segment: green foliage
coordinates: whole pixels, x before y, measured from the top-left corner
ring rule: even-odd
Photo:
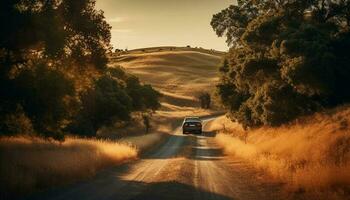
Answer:
[[[82,107],[76,121],[70,128],[72,132],[87,136],[95,136],[98,129],[104,125],[109,125],[117,120],[122,121],[130,120],[130,115],[132,111],[140,111],[148,109],[155,110],[160,106],[159,101],[159,93],[153,89],[150,85],[142,85],[136,77],[128,74],[121,68],[111,68],[106,71],[106,73],[94,82],[94,87],[84,93],[81,98],[82,103]]]
[[[0,34],[0,48],[2,52],[2,62],[6,57],[12,61],[6,60],[11,63],[2,63],[10,66],[7,67],[13,67],[12,63],[23,63],[28,64],[29,56],[33,56],[37,52],[43,52],[43,57],[55,59],[50,61],[61,62],[70,59],[81,64],[92,64],[97,67],[104,68],[107,61],[106,53],[110,48],[110,27],[104,19],[103,13],[94,9],[95,1],[91,0],[66,0],[58,1],[36,0],[29,1],[23,0],[3,0],[0,4],[0,23],[3,28]]]
[[[120,67],[114,67],[116,68],[112,68],[108,69],[108,73],[115,79],[119,79],[120,81],[124,82],[126,92],[131,99],[132,101],[132,107],[133,111],[142,111],[150,109],[151,110],[155,110],[159,108],[160,106],[159,99],[161,95],[158,91],[154,90],[151,85],[145,84],[141,84],[138,78],[135,76],[125,73],[125,71]]]
[[[77,129],[73,132],[76,132],[82,135],[88,135],[92,136],[95,135],[97,130],[103,125],[109,124],[116,120],[127,120],[129,116],[131,108],[131,100],[124,89],[122,84],[110,77],[110,76],[105,75],[100,78],[94,83],[94,87],[84,93],[81,98],[82,100],[82,107],[79,119]]]
[[[95,135],[98,128],[115,120],[127,120],[131,111],[147,109],[155,109],[159,107],[159,93],[149,86],[140,84],[138,79],[125,73],[123,69],[107,69],[107,53],[111,50],[110,41],[111,37],[110,26],[105,20],[103,12],[95,9],[95,0],[1,0],[0,5],[0,24],[2,28],[0,32],[0,135],[24,134],[33,133],[59,140],[64,139],[64,131],[73,130],[86,135]]]
[[[67,79],[63,73],[54,69],[48,69],[45,65],[39,64],[32,70],[24,70],[20,72],[14,81],[17,93],[16,96],[16,102],[19,102],[27,116],[31,119],[35,130],[36,130],[42,134],[47,135],[60,129],[60,127],[64,125],[64,120],[68,113],[69,108],[68,105],[69,101],[68,97],[73,96],[75,91],[71,80]]]
[[[1,117],[0,129],[3,135],[14,135],[19,133],[29,135],[33,135],[34,133],[34,129],[31,120],[26,116],[21,107],[18,107],[15,112],[3,114]]]
[[[350,84],[350,59],[348,51],[350,47],[350,1],[326,1],[318,0],[306,1],[240,0],[237,5],[233,5],[219,13],[214,15],[211,24],[218,36],[227,36],[227,42],[231,47],[229,54],[220,69],[221,75],[221,80],[217,87],[218,93],[233,119],[243,123],[245,127],[252,127],[264,125],[276,126],[290,121],[301,115],[308,114],[323,108],[336,106],[350,101],[350,94],[347,89]]]
[[[70,121],[75,109],[77,100],[75,84],[71,74],[72,70],[82,71],[86,67],[102,70],[106,69],[107,58],[106,54],[110,47],[110,26],[106,23],[102,12],[95,10],[95,0],[66,0],[58,1],[36,0],[2,0],[0,4],[0,24],[2,28],[0,35],[0,125],[1,134],[18,132],[8,120],[13,116],[23,116],[25,123],[17,124],[31,124],[34,131],[41,135],[58,139],[63,139],[62,130]],[[19,107],[21,111],[17,115]]]
[[[18,72],[18,73],[14,79],[6,80],[7,85],[2,85],[1,89],[9,92],[1,97],[1,110],[2,110],[0,123],[2,134],[18,132],[16,133],[26,134],[29,132],[35,132],[27,129],[20,128],[23,124],[27,124],[37,132],[44,136],[51,136],[55,137],[60,133],[60,129],[65,126],[65,119],[70,117],[68,104],[73,100],[69,97],[74,95],[75,93],[73,82],[69,79],[59,70],[49,68],[43,63],[38,63],[33,65],[33,69],[24,69]],[[14,129],[13,125],[9,125],[9,116],[11,119],[11,116],[19,116],[23,123],[18,123],[18,130]]]

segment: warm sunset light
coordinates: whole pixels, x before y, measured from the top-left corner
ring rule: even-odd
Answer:
[[[124,49],[126,48],[131,49],[155,46],[184,46],[188,45],[201,47],[209,49],[226,50],[228,49],[224,38],[218,38],[210,25],[211,16],[236,1],[234,0],[144,0],[97,0],[97,8],[102,9],[105,13],[105,17],[112,27],[112,44],[115,48]]]
[[[0,0],[0,117],[0,200],[219,200],[350,200],[350,0]]]

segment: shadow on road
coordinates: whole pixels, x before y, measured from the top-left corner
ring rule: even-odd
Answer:
[[[211,199],[226,200],[230,199],[229,197],[200,189],[193,186],[175,181],[159,182],[148,183],[136,181],[127,181],[120,178],[122,174],[126,172],[127,168],[123,167],[118,167],[99,173],[95,178],[68,186],[61,188],[49,190],[48,192],[43,193],[39,193],[27,198],[23,198],[21,199],[30,200],[70,199],[79,200],[95,200],[99,199],[112,200],[118,199],[119,200],[148,200],[161,199],[174,200],[181,199],[186,200],[197,199],[198,194],[203,199]]]
[[[193,149],[193,151],[191,159],[196,160],[221,160],[223,156],[222,150],[218,148],[204,148],[200,146],[195,146],[191,148]]]
[[[214,161],[217,160],[221,160],[224,156],[221,148],[217,146],[209,145],[206,142],[210,140],[216,136],[216,132],[204,132],[200,135],[196,134],[176,135],[170,135],[167,142],[164,143],[161,148],[154,152],[150,152],[147,156],[146,154],[143,159],[169,159],[179,157],[184,157],[191,160],[210,160]]]
[[[195,140],[192,142],[191,146],[192,150],[190,158],[196,160],[213,160],[211,161],[217,160],[221,160],[223,156],[223,153],[222,148],[212,144],[209,144],[216,135],[216,132],[212,131],[211,132],[207,131],[208,132],[203,132],[203,134],[199,136],[196,136]]]
[[[180,199],[185,200],[190,200],[197,199],[197,197],[200,193],[200,199],[210,199],[225,200],[232,199],[221,194],[217,194],[199,189],[189,185],[177,182],[173,181],[175,182],[161,182],[157,183],[149,184],[144,192],[139,195],[135,196],[132,200],[153,200],[157,199],[176,200]]]
[[[197,199],[199,195],[203,199],[221,199],[225,200],[230,198],[223,195],[207,191],[190,184],[186,184],[175,181],[157,181],[155,182],[135,181],[135,179],[128,180],[121,178],[125,175],[130,173],[131,166],[135,166],[139,163],[148,162],[153,163],[158,161],[155,160],[164,160],[179,157],[184,157],[190,160],[207,161],[213,161],[222,159],[223,155],[222,150],[214,145],[207,143],[217,136],[215,132],[204,131],[201,135],[190,134],[186,135],[179,134],[169,135],[168,139],[158,148],[144,155],[142,159],[128,164],[112,168],[101,172],[89,180],[79,182],[70,185],[49,190],[48,192],[40,193],[25,199],[31,200],[54,199],[82,199],[86,200],[91,199],[126,199],[130,200],[167,199]],[[149,161],[154,159],[155,161]]]
[[[203,131],[202,135],[200,136],[207,137],[212,137],[212,138],[216,137],[216,132],[214,131]]]
[[[143,159],[168,159],[178,157],[185,157],[192,160],[220,160],[223,155],[221,148],[213,146],[209,146],[200,142],[211,140],[216,136],[216,132],[205,131],[201,134],[179,134],[169,135],[167,140],[161,147],[149,152],[143,156]]]

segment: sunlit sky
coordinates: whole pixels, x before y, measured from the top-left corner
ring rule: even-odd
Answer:
[[[124,49],[126,48],[131,49],[147,47],[162,46],[184,46],[189,45],[211,49],[224,50],[228,49],[224,38],[218,38],[210,25],[212,15],[233,4],[234,0],[97,0],[97,9],[102,9],[108,22],[112,27],[112,44],[114,48]]]

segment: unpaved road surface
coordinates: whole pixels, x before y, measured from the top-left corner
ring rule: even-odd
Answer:
[[[80,199],[85,200],[142,200],[185,199],[206,199],[269,200],[281,199],[280,190],[281,187],[277,184],[267,182],[265,178],[244,162],[237,159],[225,157],[220,149],[214,142],[215,133],[207,132],[200,136],[192,135],[182,135],[180,126],[159,149],[135,162],[108,170],[102,172],[92,179],[31,197],[30,199],[42,199],[63,200],[72,199],[76,200]]]

